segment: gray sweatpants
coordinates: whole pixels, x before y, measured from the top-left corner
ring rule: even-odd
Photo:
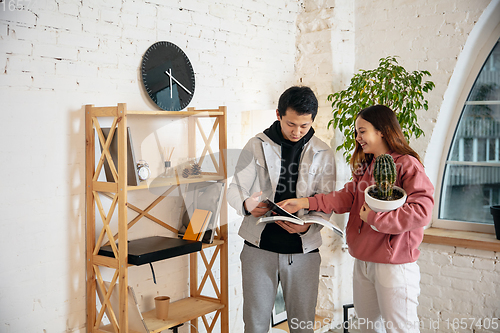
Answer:
[[[313,328],[318,291],[319,279],[319,273],[321,258],[319,252],[303,254],[279,254],[252,247],[245,244],[240,256],[242,264],[243,298],[243,316],[245,327],[245,333],[267,333],[270,326],[272,311],[277,291],[278,282],[281,281],[287,314],[289,328],[291,333],[313,333]]]

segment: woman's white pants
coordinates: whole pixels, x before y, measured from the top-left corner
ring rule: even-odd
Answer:
[[[419,332],[419,322],[417,314],[418,298],[420,291],[420,270],[416,262],[404,264],[384,264],[361,261],[356,259],[354,264],[353,281],[353,293],[354,305],[358,320],[357,325],[362,332]]]

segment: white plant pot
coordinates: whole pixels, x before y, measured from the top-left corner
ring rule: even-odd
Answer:
[[[397,186],[393,187],[403,192],[403,197],[399,199],[395,200],[382,200],[374,198],[368,194],[369,190],[375,187],[377,185],[371,185],[365,189],[365,201],[372,210],[376,212],[385,212],[389,211],[394,210],[400,207],[405,203],[407,196],[405,190]]]

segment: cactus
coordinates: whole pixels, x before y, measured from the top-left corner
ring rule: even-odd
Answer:
[[[390,200],[393,195],[393,187],[396,179],[397,173],[395,163],[391,155],[384,154],[377,157],[375,161],[373,173],[374,178],[376,185],[377,198],[381,200]]]

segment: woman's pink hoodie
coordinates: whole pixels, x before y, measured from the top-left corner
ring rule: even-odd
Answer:
[[[329,212],[333,211],[338,214],[350,212],[346,233],[347,244],[351,255],[360,260],[371,262],[390,264],[400,264],[413,262],[418,259],[420,252],[418,248],[422,241],[424,228],[431,220],[434,202],[433,197],[434,187],[427,176],[421,163],[415,158],[409,155],[401,155],[393,152],[389,153],[395,160],[397,172],[397,178],[395,185],[403,188],[407,193],[406,203],[398,209],[388,212],[370,212],[366,223],[362,221],[359,215],[360,210],[364,203],[364,189],[374,183],[372,175],[374,160],[363,175],[354,176],[352,181],[346,184],[343,189],[327,194],[318,194],[309,199],[310,210]],[[370,225],[375,226],[378,232],[371,228]]]

